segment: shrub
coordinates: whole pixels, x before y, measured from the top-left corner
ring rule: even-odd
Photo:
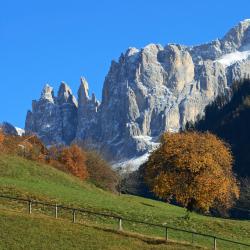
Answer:
[[[116,173],[104,159],[98,153],[91,151],[90,151],[86,153],[87,161],[86,159],[86,164],[89,175],[90,180],[97,186],[104,189],[111,191],[116,191],[116,187],[118,183],[118,176]]]
[[[1,129],[0,132],[0,149],[2,147],[4,140],[5,137]]]
[[[61,153],[59,156],[59,161],[63,164],[64,164],[68,171],[75,176],[81,179],[81,180],[85,180],[88,176],[88,173],[85,162],[86,162],[86,156],[82,149],[78,146],[77,145],[73,145],[69,147],[62,148]]]

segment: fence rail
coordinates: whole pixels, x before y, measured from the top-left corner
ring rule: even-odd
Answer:
[[[217,240],[239,245],[240,246],[244,246],[249,248],[246,249],[250,249],[250,244],[240,242],[227,239],[213,235],[195,232],[193,231],[183,229],[161,224],[152,223],[143,221],[131,219],[116,215],[98,212],[96,212],[86,209],[81,208],[69,207],[63,205],[57,204],[53,204],[31,199],[26,199],[15,197],[3,195],[0,195],[0,198],[22,202],[24,202],[28,204],[28,213],[31,214],[32,212],[32,205],[34,204],[38,204],[49,207],[54,208],[54,212],[55,218],[58,218],[58,209],[60,208],[66,210],[72,211],[72,222],[75,223],[76,221],[76,213],[79,212],[98,216],[116,219],[118,220],[118,228],[119,230],[123,230],[123,222],[129,222],[136,223],[153,227],[156,227],[161,228],[165,230],[165,240],[168,241],[169,239],[169,231],[170,229],[176,231],[183,232],[191,234],[192,238],[192,243],[194,243],[194,235],[201,236],[213,239],[213,249],[216,250],[217,248]]]

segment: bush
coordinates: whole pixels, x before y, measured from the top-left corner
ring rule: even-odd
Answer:
[[[73,175],[81,179],[81,180],[85,180],[88,176],[88,173],[86,165],[86,156],[84,152],[79,146],[75,145],[71,145],[70,147],[51,147],[48,154],[48,158],[47,160],[49,164],[65,172],[71,173]]]
[[[2,134],[2,130],[0,130],[0,149],[2,147],[4,140],[5,137],[3,133]]]
[[[48,153],[48,149],[46,147],[38,137],[34,135],[30,136],[22,137],[22,141],[18,144],[19,150],[19,154],[23,155],[27,159],[36,161],[43,162],[45,161]]]
[[[86,153],[87,161],[86,159],[86,164],[89,175],[89,179],[97,186],[106,190],[112,191],[114,192],[116,191],[116,187],[118,183],[118,176],[116,173],[104,159],[97,153],[93,151],[90,151]]]
[[[7,154],[15,154],[28,159],[31,160],[39,161],[44,162],[47,156],[48,152],[47,148],[42,143],[39,138],[38,139],[35,135],[29,136],[24,136],[6,135],[0,132],[0,147],[2,147],[1,151]]]

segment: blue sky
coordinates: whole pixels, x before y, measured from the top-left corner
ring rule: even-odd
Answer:
[[[14,0],[6,1],[0,0],[0,87],[1,91],[0,106],[0,121],[8,121],[19,127],[24,127],[26,112],[31,106],[31,100],[39,98],[43,85],[48,82],[54,87],[56,92],[61,81],[67,82],[75,94],[79,85],[79,80],[82,75],[88,80],[91,92],[95,92],[100,100],[104,78],[108,71],[112,59],[117,60],[120,54],[131,46],[140,48],[150,43],[159,43],[164,45],[170,42],[190,45],[202,43],[221,37],[233,26],[243,19],[250,18],[250,0],[211,0],[207,1],[195,0],[112,0],[74,0],[68,1],[46,0],[26,1]]]

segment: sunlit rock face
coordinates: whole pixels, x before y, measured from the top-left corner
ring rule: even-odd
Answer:
[[[78,90],[78,99],[77,124],[76,137],[76,141],[78,138],[80,142],[88,140],[95,136],[97,123],[97,114],[100,103],[99,102],[96,98],[94,94],[93,93],[90,99],[89,94],[88,84],[86,80],[87,79],[81,78],[80,81],[81,81],[80,86]]]
[[[210,102],[219,94],[227,93],[232,82],[250,75],[250,20],[244,20],[234,27],[222,38],[206,44],[191,47],[175,44],[169,44],[164,47],[157,44],[150,44],[142,49],[130,48],[120,56],[118,61],[112,61],[109,71],[104,82],[101,104],[97,101],[94,94],[89,97],[87,80],[81,78],[80,87],[78,91],[78,105],[68,86],[62,82],[57,98],[54,96],[51,86],[45,86],[40,99],[33,102],[32,109],[27,115],[25,130],[37,133],[46,144],[80,142],[93,148],[102,150],[114,160],[119,161],[145,155],[156,147],[160,135],[165,131],[176,131],[185,126],[187,121],[195,121],[198,115],[202,115],[205,107]]]
[[[76,134],[77,120],[77,103],[74,97],[70,88],[63,82],[60,87],[58,93],[57,97],[54,96],[53,88],[46,84],[42,91],[40,99],[32,101],[32,111],[28,111],[27,115],[26,120],[25,128],[27,133],[31,132],[36,134],[42,139],[44,143],[48,145],[59,144],[69,144],[74,139]]]

